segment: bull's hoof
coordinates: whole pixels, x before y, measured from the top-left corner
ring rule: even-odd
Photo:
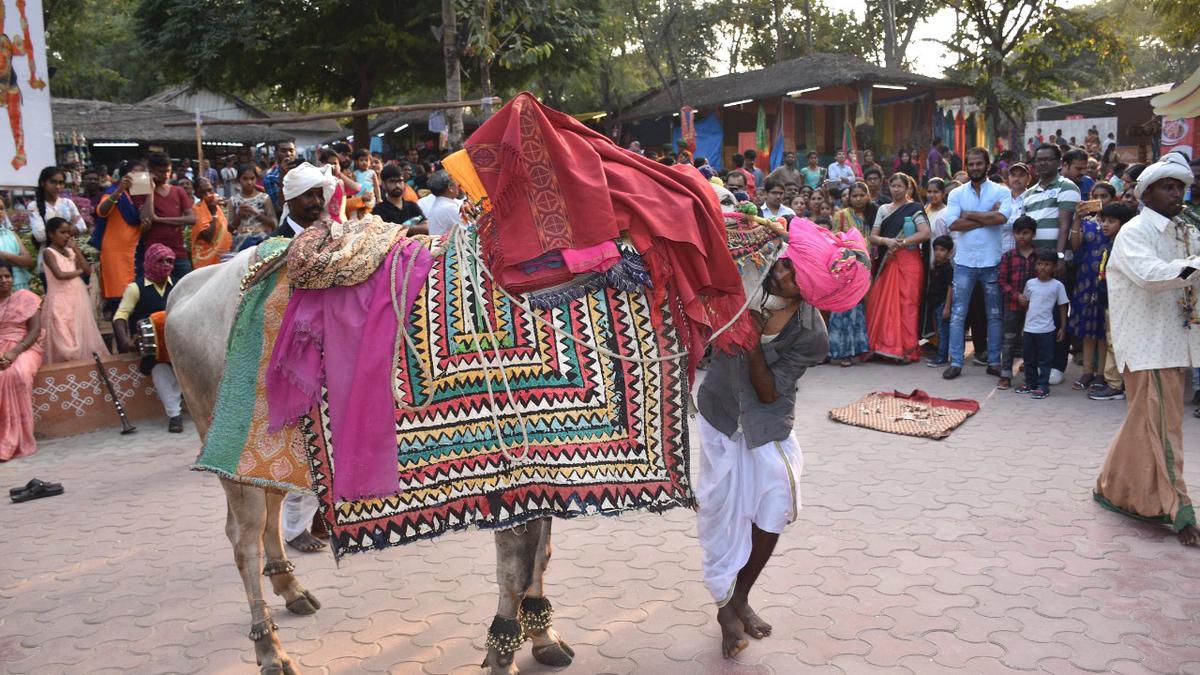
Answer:
[[[321,608],[321,604],[310,591],[304,590],[302,595],[286,603],[285,606],[289,612],[302,616],[315,614],[317,610]]]
[[[265,665],[260,668],[260,675],[300,675],[300,670],[293,664],[289,658],[284,657],[280,663]]]
[[[563,668],[570,665],[575,654],[572,648],[560,639],[555,643],[533,647],[532,653],[535,660],[541,664],[555,668]]]

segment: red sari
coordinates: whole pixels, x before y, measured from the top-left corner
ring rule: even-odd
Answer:
[[[885,255],[878,268],[878,273],[867,299],[867,328],[869,349],[872,354],[903,361],[914,361],[920,359],[920,316],[926,269],[925,258],[920,248],[903,248]],[[915,212],[902,206],[890,214],[881,227],[880,236],[895,237],[900,233],[896,221],[902,221],[907,214],[916,221],[927,220],[918,206]]]

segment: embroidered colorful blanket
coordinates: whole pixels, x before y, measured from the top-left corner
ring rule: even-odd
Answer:
[[[682,351],[667,308],[660,308],[667,323],[654,329],[648,292],[596,288],[546,309],[524,309],[497,291],[476,267],[478,258],[460,259],[453,248],[436,260],[425,287],[413,306],[407,340],[400,343],[396,383],[399,492],[381,499],[336,502],[331,494],[338,450],[332,447],[327,404],[321,406],[307,441],[315,485],[336,555],[393,546],[474,525],[482,528],[510,527],[542,516],[610,515],[633,509],[663,510],[693,504],[685,420],[687,387],[683,358],[663,358]]]

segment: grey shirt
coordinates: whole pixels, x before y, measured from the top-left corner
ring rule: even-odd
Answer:
[[[710,424],[725,435],[732,437],[740,426],[748,447],[754,448],[767,443],[786,439],[792,431],[798,380],[810,366],[818,365],[828,355],[828,338],[826,328],[819,312],[805,302],[774,339],[762,345],[764,356],[774,378],[779,398],[771,403],[761,403],[750,380],[747,358],[744,353],[732,355],[721,352],[714,353],[708,372],[698,392],[697,403],[699,411]]]

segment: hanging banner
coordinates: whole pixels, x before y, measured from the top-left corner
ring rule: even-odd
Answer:
[[[4,90],[2,104],[6,108],[7,130],[0,129],[0,187],[34,187],[41,169],[55,163],[53,127],[51,116],[50,93],[46,79],[48,75],[42,6],[42,0],[0,0],[0,24],[4,30],[0,37],[0,85]]]
[[[1190,157],[1195,157],[1194,150],[1200,142],[1200,137],[1197,133],[1197,125],[1200,121],[1200,117],[1177,119],[1164,117],[1162,121],[1162,132],[1160,144],[1160,154],[1172,151],[1182,151]]]

